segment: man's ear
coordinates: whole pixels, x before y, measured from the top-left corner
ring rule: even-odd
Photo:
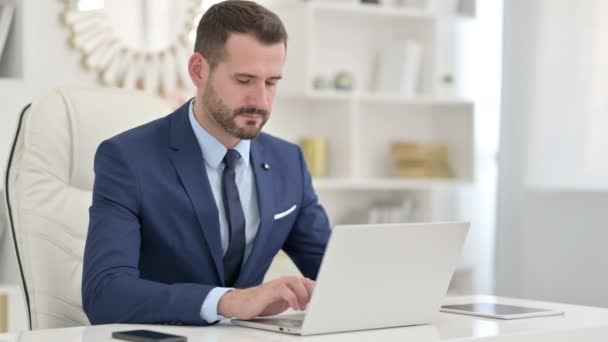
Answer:
[[[188,64],[188,71],[191,79],[194,84],[197,88],[203,88],[205,85],[209,76],[209,65],[207,61],[203,55],[198,52],[194,52],[190,58]]]

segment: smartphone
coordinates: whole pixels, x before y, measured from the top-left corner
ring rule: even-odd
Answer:
[[[113,332],[112,334],[112,338],[117,339],[135,342],[186,342],[187,338],[183,336],[168,334],[154,331],[146,330],[133,330],[129,331]]]

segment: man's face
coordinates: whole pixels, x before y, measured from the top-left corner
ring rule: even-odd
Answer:
[[[231,33],[225,45],[225,56],[210,73],[202,94],[203,110],[222,128],[231,135],[240,139],[251,139],[256,137],[268,119],[276,93],[278,82],[282,76],[285,58],[285,47],[283,42],[271,45],[263,45],[253,35]]]

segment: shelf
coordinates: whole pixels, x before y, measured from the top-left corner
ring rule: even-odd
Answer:
[[[472,183],[468,181],[453,179],[403,179],[389,178],[367,179],[326,178],[317,178],[313,180],[314,189],[321,190],[422,190],[452,188],[472,185]]]
[[[468,107],[473,106],[473,102],[469,100],[452,97],[439,97],[420,95],[421,96],[406,97],[398,94],[382,93],[360,92],[351,92],[330,90],[318,91],[313,90],[301,93],[291,92],[280,94],[278,98],[291,99],[305,99],[316,100],[339,101],[367,102],[392,104],[407,105],[434,106],[455,106]]]
[[[331,12],[344,14],[363,15],[373,18],[389,19],[393,18],[414,19],[420,19],[431,20],[443,18],[450,18],[466,20],[474,19],[475,17],[467,14],[457,13],[452,13],[412,7],[402,6],[403,7],[377,4],[369,4],[357,2],[353,3],[344,3],[319,0],[301,4],[296,4],[295,6],[302,6],[318,12]],[[273,8],[286,6],[294,6],[293,4],[276,4]]]
[[[339,101],[354,101],[355,97],[352,92],[339,91],[335,91],[330,90],[326,91],[317,91],[297,92],[293,91],[279,92],[277,99],[298,100],[316,100]]]
[[[24,79],[19,77],[0,77],[0,86],[3,87],[22,87],[26,84],[25,83]]]
[[[437,17],[437,15],[427,10],[412,8],[399,8],[387,6],[371,4],[355,3],[322,2],[321,2],[310,2],[311,9],[318,10],[333,11],[345,13],[360,14],[368,16],[373,16],[391,18],[412,18],[433,19]]]
[[[422,95],[409,97],[401,96],[403,95],[384,93],[361,93],[358,97],[361,102],[374,102],[393,103],[407,105],[443,106],[472,106],[473,102],[469,100],[452,97],[439,97]]]
[[[15,333],[27,329],[26,308],[24,304],[23,292],[20,286],[7,284],[0,284],[0,295],[7,295],[7,323],[7,332],[0,333],[0,341],[4,341],[3,337],[10,337],[12,333]]]

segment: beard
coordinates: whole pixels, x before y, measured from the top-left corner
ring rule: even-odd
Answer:
[[[234,109],[229,107],[222,101],[209,82],[205,88],[205,92],[202,98],[202,104],[204,109],[216,123],[228,133],[237,138],[247,140],[255,138],[259,133],[267,121],[269,116],[270,112],[266,110],[254,107],[247,107],[245,106]],[[244,125],[239,126],[236,121],[236,117],[243,114],[256,114],[260,116],[261,120],[258,125],[258,120],[247,120]]]

